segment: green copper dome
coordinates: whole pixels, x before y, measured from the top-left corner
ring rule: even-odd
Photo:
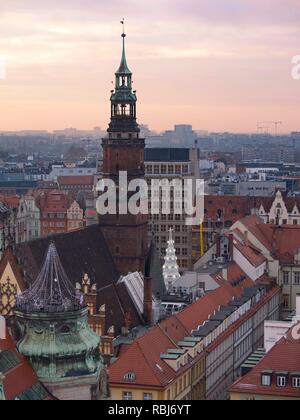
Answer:
[[[18,297],[15,312],[19,337],[18,346],[18,351],[28,357],[40,380],[50,382],[72,378],[98,374],[102,368],[102,361],[99,350],[100,337],[94,333],[88,324],[88,310],[83,300],[83,296],[77,292],[67,276],[62,266],[54,243],[50,243],[40,274],[30,288]]]

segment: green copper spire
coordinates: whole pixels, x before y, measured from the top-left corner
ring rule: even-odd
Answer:
[[[124,18],[121,22],[121,23],[123,26],[123,31],[122,36],[121,34],[123,40],[122,55],[121,62],[119,68],[116,73],[116,75],[133,75],[128,67],[126,59],[125,44],[125,37],[126,39],[125,29],[124,27],[125,23]]]
[[[122,20],[123,30],[122,36],[123,40],[123,47],[121,63],[119,68],[115,74],[115,89],[111,91],[111,121],[109,125],[108,132],[113,133],[129,132],[134,133],[139,133],[139,128],[136,119],[136,103],[137,101],[136,92],[132,90],[132,74],[127,65],[125,50],[125,41],[124,20]]]

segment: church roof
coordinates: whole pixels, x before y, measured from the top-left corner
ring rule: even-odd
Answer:
[[[33,283],[39,273],[40,268],[43,263],[44,256],[51,241],[54,241],[56,247],[66,274],[74,287],[77,283],[81,283],[85,273],[91,279],[91,283],[96,285],[98,293],[97,296],[97,306],[106,305],[106,329],[115,326],[116,335],[120,333],[123,326],[125,313],[129,311],[132,327],[142,324],[141,320],[127,291],[125,285],[116,283],[120,277],[100,228],[98,225],[94,225],[74,232],[58,234],[51,237],[46,237],[18,245],[17,250],[18,260],[24,271],[24,275],[27,286]]]

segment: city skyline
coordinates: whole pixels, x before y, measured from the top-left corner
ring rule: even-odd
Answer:
[[[137,91],[139,103],[138,121],[148,123],[151,128],[158,131],[169,129],[176,123],[191,123],[197,130],[244,132],[255,132],[257,121],[279,120],[284,122],[280,132],[299,131],[297,110],[300,104],[300,83],[291,77],[292,57],[300,53],[298,43],[300,32],[299,26],[300,6],[297,1],[289,0],[283,5],[280,1],[235,1],[161,1],[158,8],[149,0],[121,2],[116,0],[108,4],[91,0],[61,1],[59,7],[47,2],[3,0],[0,9],[2,36],[0,42],[0,59],[6,63],[6,78],[0,81],[0,110],[1,114],[0,131],[13,130],[52,130],[78,126],[85,130],[96,126],[107,127],[109,111],[109,95],[113,72],[118,68],[121,46],[119,19],[126,18],[127,52],[129,65],[134,74],[134,86]]]

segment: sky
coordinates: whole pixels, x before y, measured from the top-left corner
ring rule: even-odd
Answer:
[[[127,62],[133,73],[134,86],[138,95],[138,120],[156,130],[170,129],[175,124],[187,123],[199,130],[243,132],[255,132],[258,121],[282,121],[281,132],[300,131],[300,81],[291,77],[292,57],[300,54],[300,0],[294,0],[56,0],[0,0],[0,130],[61,129],[67,127],[86,129],[99,126],[106,130],[109,120],[109,99],[115,72],[120,62],[122,29],[120,21],[124,16],[126,23]]]

